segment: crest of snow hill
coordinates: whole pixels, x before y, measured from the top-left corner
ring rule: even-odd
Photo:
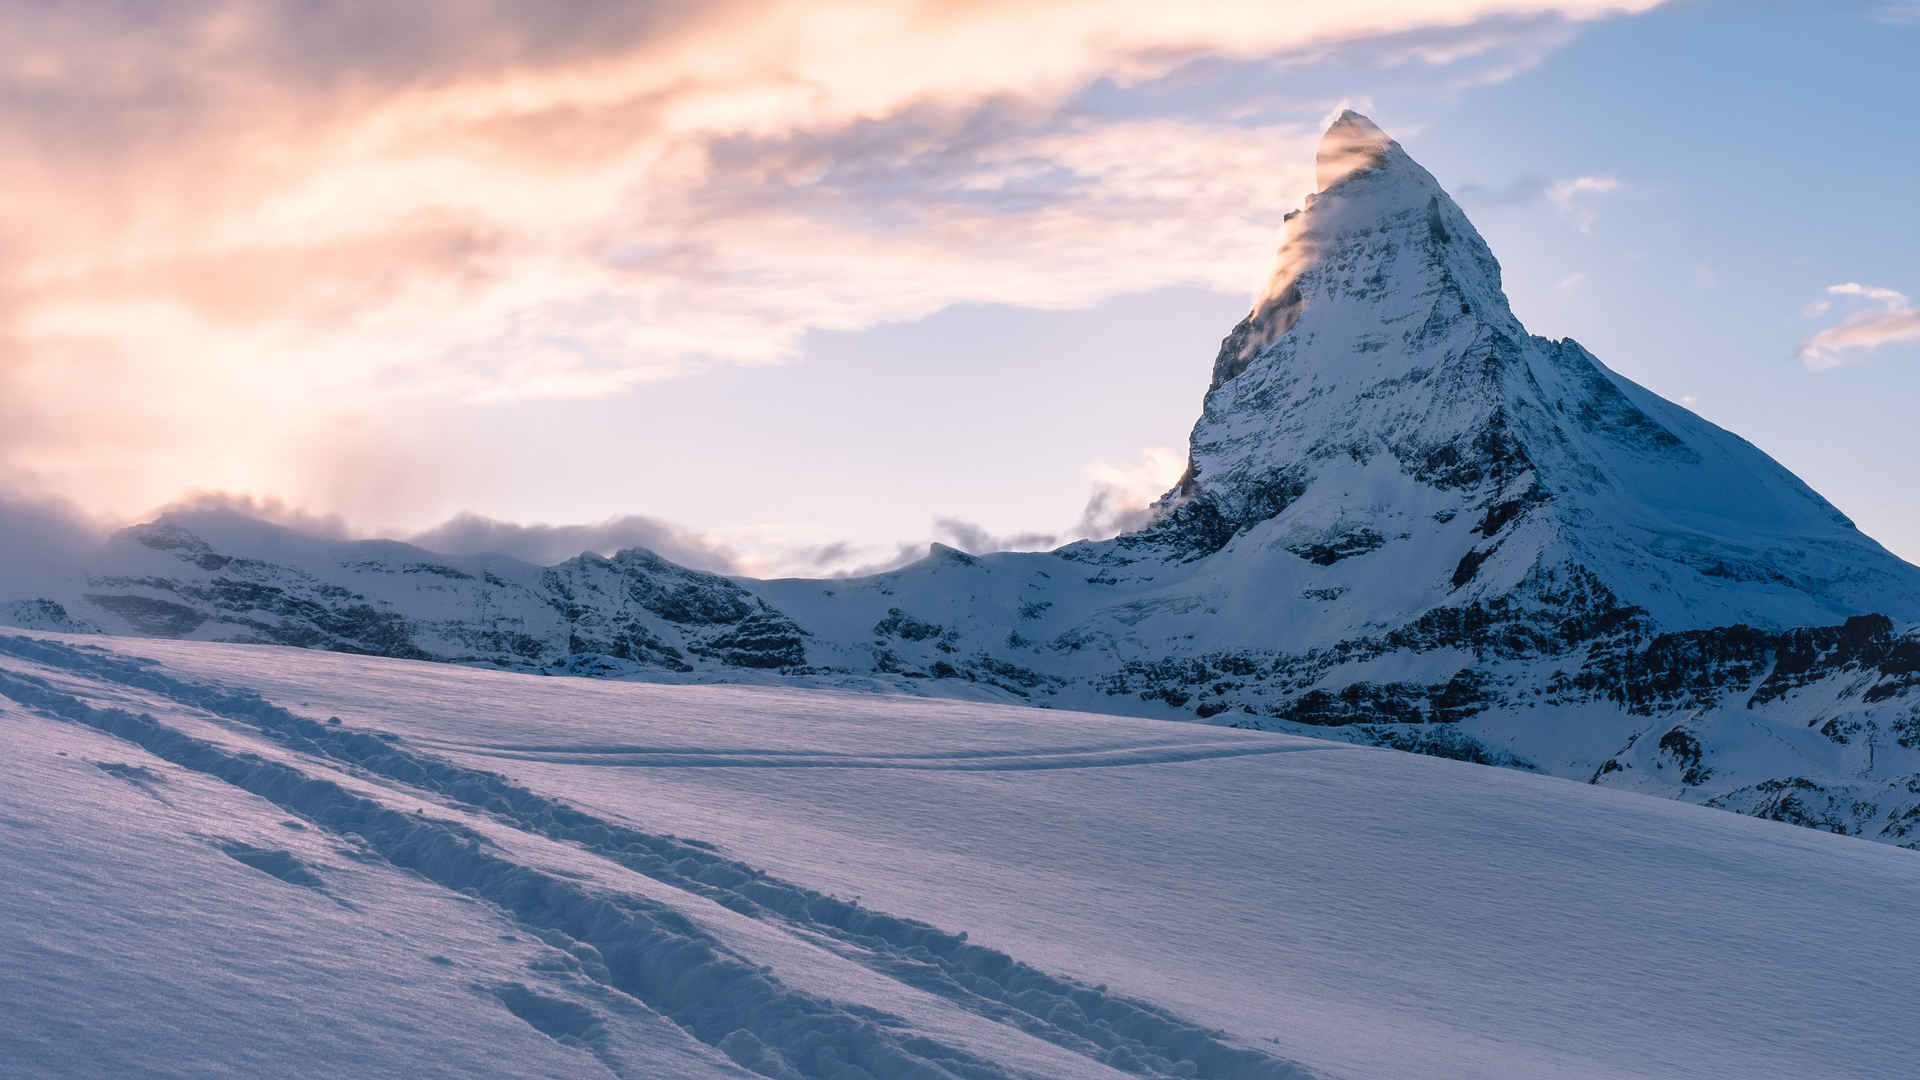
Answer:
[[[0,621],[38,629],[260,642],[552,672],[862,687],[1192,719],[1305,733],[1542,771],[1920,848],[1920,570],[1890,555],[1795,477],[1748,443],[1611,372],[1576,342],[1530,336],[1509,310],[1494,255],[1439,183],[1367,119],[1348,111],[1327,132],[1317,160],[1320,191],[1287,218],[1277,271],[1263,297],[1221,344],[1184,475],[1142,531],[1047,552],[974,556],[936,545],[927,559],[891,573],[851,580],[740,580],[689,570],[640,549],[537,567],[503,557],[448,558],[395,542],[328,542],[222,513],[179,513],[120,533],[84,581],[50,582],[43,595],[0,606]]]

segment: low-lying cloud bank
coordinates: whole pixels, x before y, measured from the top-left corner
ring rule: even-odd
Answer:
[[[20,498],[0,492],[0,604],[36,595],[40,584],[51,579],[67,579],[83,573],[107,536],[109,529],[68,502],[49,498]]]
[[[640,515],[627,515],[594,524],[565,525],[521,524],[501,521],[465,512],[436,527],[402,539],[409,543],[446,555],[502,554],[538,565],[551,565],[584,553],[608,555],[627,548],[643,547],[669,560],[691,568],[731,574],[742,572],[742,558],[735,550],[692,531],[661,520]]]
[[[1087,470],[1092,488],[1078,520],[1057,531],[998,532],[958,516],[936,516],[926,538],[879,545],[847,538],[809,544],[764,543],[748,547],[647,515],[627,515],[592,524],[560,525],[510,523],[471,513],[461,514],[434,528],[402,538],[407,542],[445,555],[501,554],[540,565],[550,565],[586,552],[608,556],[625,548],[642,547],[684,566],[724,574],[757,577],[843,577],[885,572],[924,558],[933,542],[974,554],[1008,551],[1049,550],[1081,539],[1102,539],[1143,526],[1151,518],[1151,504],[1172,485],[1185,458],[1169,448],[1151,448],[1127,466],[1096,465]]]
[[[624,549],[643,548],[689,568],[745,577],[847,577],[894,570],[924,557],[935,541],[974,554],[1014,550],[1048,550],[1080,539],[1102,539],[1147,523],[1151,503],[1171,485],[1183,460],[1174,450],[1153,447],[1125,466],[1097,465],[1087,470],[1092,489],[1079,519],[1060,530],[1001,533],[956,516],[937,516],[925,537],[882,545],[848,538],[819,543],[760,542],[749,546],[655,517],[632,514],[586,524],[515,523],[464,512],[429,530],[403,535],[357,531],[339,516],[313,514],[275,499],[204,490],[140,516],[137,522],[108,523],[63,500],[0,495],[0,603],[41,594],[46,580],[85,578],[112,533],[128,525],[168,517],[182,518],[187,528],[221,531],[235,523],[260,522],[312,538],[333,541],[395,539],[445,556],[503,555],[536,565],[550,565],[587,553],[609,556]]]

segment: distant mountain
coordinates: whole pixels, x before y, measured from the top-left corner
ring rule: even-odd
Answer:
[[[448,558],[394,542],[325,542],[226,514],[175,514],[119,534],[84,581],[51,581],[0,619],[38,628],[261,642],[552,671],[692,680],[777,681],[1028,702],[1298,731],[1542,771],[1920,847],[1920,569],[1893,557],[1785,469],[1748,443],[1610,371],[1575,342],[1531,337],[1508,309],[1497,260],[1438,182],[1366,118],[1348,111],[1328,131],[1317,158],[1319,192],[1288,218],[1278,268],[1263,298],[1222,343],[1183,477],[1141,531],[1048,552],[973,556],[943,547],[901,571],[852,580],[743,581],[684,569],[639,549],[540,568],[501,557]]]

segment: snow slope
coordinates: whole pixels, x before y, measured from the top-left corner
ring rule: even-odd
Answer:
[[[1907,851],[1545,777],[1279,734],[1008,706],[781,687],[680,686],[532,675],[260,646],[0,633],[0,724],[8,776],[0,802],[0,1059],[17,1075],[1268,1077],[1886,1077],[1904,1073],[1920,1051],[1904,988],[1920,976],[1920,857]]]

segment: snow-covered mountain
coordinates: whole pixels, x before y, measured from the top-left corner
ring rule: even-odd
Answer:
[[[1859,533],[1843,515],[1753,446],[1610,371],[1575,342],[1531,336],[1509,310],[1494,255],[1439,183],[1367,119],[1347,112],[1329,129],[1318,156],[1318,193],[1287,219],[1277,270],[1263,297],[1221,345],[1184,476],[1141,531],[1046,552],[976,556],[941,547],[906,569],[862,579],[750,581],[690,571],[641,550],[538,567],[499,557],[449,559],[398,543],[324,541],[220,513],[178,514],[121,533],[84,576],[34,582],[0,617],[31,628],[274,643],[539,670],[701,681],[779,681],[1033,703],[1296,731],[1543,771],[1920,847],[1920,573]]]

